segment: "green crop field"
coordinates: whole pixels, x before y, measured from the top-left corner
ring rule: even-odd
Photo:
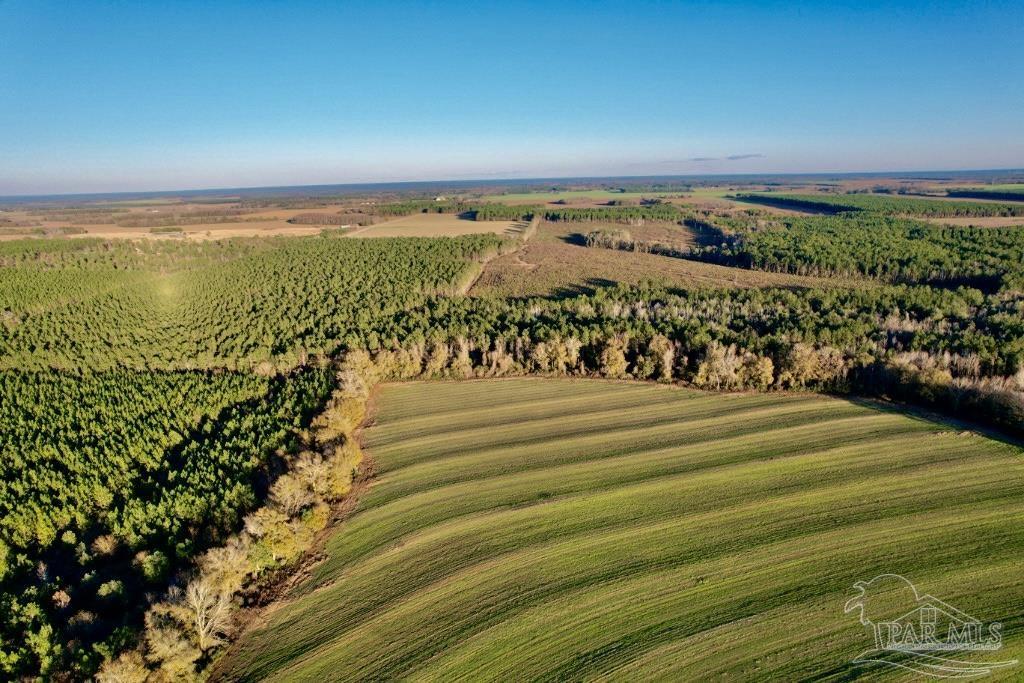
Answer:
[[[560,679],[677,680],[846,680],[863,675],[901,676],[897,668],[864,671],[849,662],[872,644],[866,628],[842,609],[856,581],[894,572],[985,622],[1002,621],[1005,647],[990,659],[1024,658],[1024,579],[1019,569],[1024,540],[1024,452],[1017,446],[877,406],[808,394],[711,394],[652,384],[538,378],[450,383],[390,384],[379,389],[363,439],[378,472],[352,517],[333,531],[319,564],[230,648],[213,673],[216,680],[549,680]]]

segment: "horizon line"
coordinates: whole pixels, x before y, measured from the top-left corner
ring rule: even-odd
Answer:
[[[1017,167],[995,168],[926,169],[891,171],[871,170],[849,171],[808,171],[762,172],[600,175],[590,176],[562,176],[458,178],[426,179],[384,180],[332,183],[315,183],[291,185],[225,186],[213,187],[140,190],[121,190],[90,192],[59,192],[0,195],[0,201],[86,198],[93,197],[126,196],[143,197],[161,195],[189,195],[239,192],[250,193],[273,190],[285,190],[300,191],[304,189],[327,188],[351,188],[404,185],[463,185],[477,183],[487,185],[510,183],[522,184],[545,181],[582,181],[664,179],[687,178],[694,179],[804,177],[824,177],[911,176],[919,174],[990,173],[1024,173],[1024,166]]]

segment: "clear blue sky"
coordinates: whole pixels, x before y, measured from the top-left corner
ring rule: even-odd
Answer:
[[[608,3],[424,2],[46,2],[42,0],[0,0],[0,194],[161,189],[399,180],[577,175],[1006,168],[1024,166],[1024,2],[845,3],[721,2]]]

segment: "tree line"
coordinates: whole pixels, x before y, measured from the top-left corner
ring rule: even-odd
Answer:
[[[403,216],[424,213],[456,214],[467,219],[480,221],[495,220],[529,220],[539,211],[538,207],[532,206],[510,205],[495,203],[470,203],[459,200],[410,200],[379,205],[373,209],[376,214],[383,216]]]
[[[881,370],[915,363],[933,374],[932,398],[920,397],[920,401],[1019,433],[1024,415],[1020,410],[1024,373],[1024,295],[987,294],[971,289],[946,290],[923,286],[897,286],[836,290],[712,289],[675,293],[649,287],[610,287],[595,294],[562,301],[542,300],[436,299],[393,320],[393,324],[365,338],[361,347],[394,354],[394,363],[431,377],[442,368],[454,376],[541,372],[588,374],[682,381],[702,388],[791,389],[807,388],[845,393],[887,393],[891,386],[878,383],[889,376]],[[1002,396],[1009,407],[996,412],[966,407],[964,396],[988,392]]]
[[[985,228],[942,226],[878,214],[846,214],[835,216],[792,217],[746,216],[686,220],[693,229],[718,231],[721,243],[691,250],[691,257],[740,267],[805,275],[832,276],[864,276],[892,282],[946,286],[970,286],[986,290],[1018,289],[1024,286],[1024,227]]]
[[[331,214],[314,212],[309,212],[295,215],[286,222],[299,225],[323,225],[334,226],[355,225],[360,226],[371,225],[373,221],[372,217],[363,213],[335,213]]]
[[[147,607],[141,636],[133,647],[106,658],[97,676],[101,683],[151,680],[204,680],[217,654],[236,632],[238,612],[243,605],[259,598],[261,587],[300,559],[334,514],[333,507],[351,491],[363,457],[354,433],[364,419],[370,386],[378,379],[368,354],[352,351],[331,368],[334,390],[320,413],[303,423],[309,427],[296,432],[296,446],[278,460],[276,471],[260,506],[247,508],[240,529],[197,555],[194,562],[162,577],[168,587],[163,598]]]
[[[999,217],[1024,216],[1024,204],[950,201],[935,199],[909,198],[887,195],[854,193],[850,194],[791,195],[768,193],[729,195],[733,199],[783,208],[835,213],[857,211],[864,211],[894,215],[908,215],[928,217],[994,216]]]
[[[679,221],[683,216],[675,205],[667,203],[653,203],[640,206],[616,206],[545,209],[543,216],[545,220],[556,222],[590,222],[601,221],[614,223],[635,224],[642,224],[646,221]]]

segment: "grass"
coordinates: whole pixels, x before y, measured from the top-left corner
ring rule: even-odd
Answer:
[[[385,385],[376,398],[375,417],[363,436],[379,473],[352,516],[325,542],[325,559],[226,654],[215,676],[227,680],[544,680],[612,677],[621,680],[851,679],[863,672],[849,662],[870,645],[866,629],[842,608],[855,582],[885,572],[900,572],[931,593],[986,621],[1003,621],[1005,638],[998,660],[1024,656],[1024,579],[1018,569],[1024,534],[1024,463],[1021,448],[878,407],[812,395],[712,395],[652,384],[536,379]]]
[[[617,283],[632,284],[652,280],[680,288],[709,287],[822,287],[849,286],[849,281],[756,271],[646,253],[637,253],[582,246],[580,235],[603,226],[592,224],[562,224],[542,223],[534,237],[519,251],[496,258],[489,262],[470,293],[474,295],[522,296],[563,296],[593,291],[597,288]],[[688,228],[677,226],[633,228],[624,225],[636,238],[686,244],[694,239]],[[672,230],[679,235],[677,240],[668,235]],[[870,286],[858,281],[859,286]]]

